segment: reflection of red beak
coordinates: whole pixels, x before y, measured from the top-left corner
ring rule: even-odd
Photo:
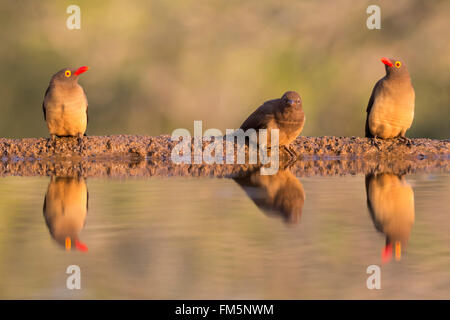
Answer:
[[[382,252],[382,263],[389,263],[392,258],[392,244],[387,244],[384,248]]]
[[[382,59],[381,57],[381,62],[382,62],[386,65],[390,67],[394,66],[393,65],[393,63],[387,58],[383,57]]]
[[[84,252],[87,252],[88,250],[88,249],[87,245],[86,245],[78,240],[75,240],[75,245],[77,250]]]
[[[87,66],[83,66],[79,68],[75,71],[75,73],[74,74],[78,76],[80,74],[85,72],[89,70],[89,67]]]

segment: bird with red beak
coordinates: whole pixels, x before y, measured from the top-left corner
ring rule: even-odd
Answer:
[[[43,112],[52,141],[56,141],[56,137],[67,136],[77,137],[79,145],[81,145],[83,135],[85,134],[88,122],[88,101],[84,89],[78,83],[79,76],[90,68],[83,66],[77,69],[64,68],[52,76],[48,87],[45,93],[43,104]]]
[[[88,247],[78,237],[85,225],[88,212],[88,207],[89,195],[85,179],[80,177],[62,177],[52,176],[44,199],[43,212],[46,223],[52,237],[59,245],[64,246],[67,251],[74,250],[88,252]]]
[[[386,239],[385,245],[382,251],[382,262],[385,263],[391,261],[394,252],[396,260],[400,260],[402,252],[407,245],[415,219],[414,191],[409,183],[405,180],[404,176],[399,175],[392,173],[387,172],[383,173],[370,173],[366,175],[365,181],[367,204],[372,221],[376,229],[385,235]]]
[[[367,113],[365,131],[365,136],[371,138],[380,138],[384,139],[395,138],[401,138],[409,144],[409,139],[406,138],[405,133],[411,126],[414,118],[415,94],[411,81],[409,73],[405,63],[397,59],[391,59],[383,57],[380,61],[385,65],[386,75],[376,83],[372,91],[367,108]]]

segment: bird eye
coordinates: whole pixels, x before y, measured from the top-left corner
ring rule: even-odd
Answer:
[[[71,75],[71,71],[70,70],[66,70],[65,72],[65,76],[68,77],[72,76]]]
[[[401,62],[400,61],[396,61],[395,64],[396,68],[400,68],[401,66]]]

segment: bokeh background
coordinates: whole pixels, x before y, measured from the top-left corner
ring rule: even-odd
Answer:
[[[296,90],[302,95],[307,121],[303,135],[363,136],[364,132],[365,110],[374,83],[384,75],[384,68],[379,59],[383,56],[402,58],[408,65],[416,92],[416,117],[408,135],[414,137],[449,138],[450,78],[449,1],[352,1],[348,0],[330,1],[297,0],[287,1],[261,0],[174,0],[42,1],[18,0],[2,2],[0,9],[0,112],[0,137],[31,137],[48,136],[41,106],[44,92],[52,75],[63,67],[87,65],[92,68],[79,81],[88,93],[90,121],[87,134],[94,135],[119,134],[169,134],[176,128],[183,127],[193,131],[193,120],[203,120],[203,128],[237,128],[248,114],[266,100],[279,97],[287,90]],[[371,3],[381,6],[382,30],[369,30],[366,26],[366,9]],[[67,30],[66,25],[66,9],[71,3],[81,6],[81,30]]]

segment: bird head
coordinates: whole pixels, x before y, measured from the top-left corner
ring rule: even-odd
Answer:
[[[409,76],[409,74],[406,65],[403,61],[397,59],[384,57],[380,59],[382,60],[381,61],[385,66],[387,76]]]
[[[85,66],[83,66],[77,69],[65,68],[56,73],[52,78],[52,81],[56,81],[59,83],[68,84],[72,84],[77,82],[78,78],[79,75],[89,70],[89,67]]]
[[[297,92],[293,91],[287,91],[281,98],[284,103],[289,106],[293,107],[300,106],[302,105],[302,101],[300,96]]]

